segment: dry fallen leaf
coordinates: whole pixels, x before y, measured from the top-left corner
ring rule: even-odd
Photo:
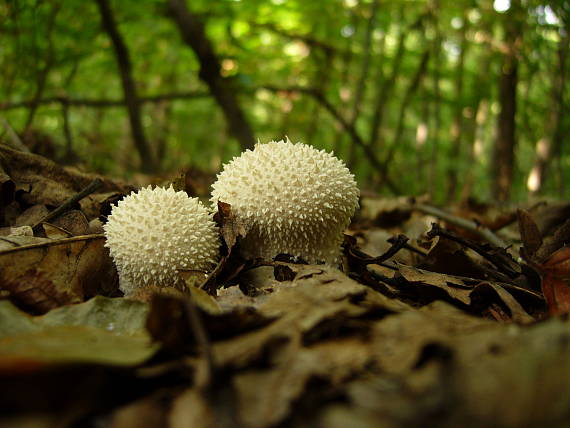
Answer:
[[[422,237],[433,218],[411,211],[409,199],[363,201],[363,213],[370,212],[373,218],[360,218],[345,243],[346,273],[327,266],[286,263],[283,259],[260,267],[259,262],[242,260],[235,249],[247,231],[232,214],[230,205],[220,204],[218,214],[224,245],[224,257],[207,281],[200,272],[179,272],[186,287],[140,290],[142,301],[97,297],[81,304],[92,295],[116,291],[112,276],[116,273],[104,248],[102,235],[68,237],[70,232],[82,235],[96,216],[103,219],[124,189],[108,181],[105,192],[82,199],[79,211],[71,211],[36,231],[52,239],[31,236],[31,228],[13,229],[14,222],[31,223],[90,180],[87,175],[59,167],[38,157],[0,149],[0,185],[7,204],[0,206],[0,219],[7,226],[0,231],[0,296],[33,313],[48,313],[35,318],[0,300],[0,425],[37,424],[71,426],[107,424],[113,428],[137,426],[214,426],[222,428],[435,426],[454,427],[469,424],[476,426],[559,426],[570,419],[569,323],[563,317],[534,321],[545,316],[544,302],[538,290],[538,276],[506,251],[442,230],[428,242]],[[563,246],[568,239],[570,227],[562,211],[545,227],[535,225],[531,215],[519,214],[522,239],[529,259],[543,274],[542,286],[553,315],[568,311],[569,254]],[[491,216],[490,208],[469,207],[463,214],[477,217],[487,225],[504,225],[513,214]],[[34,411],[38,418],[22,417]]]
[[[96,176],[92,174],[88,174],[69,168],[63,167],[50,160],[36,154],[22,152],[12,149],[5,145],[0,144],[0,165],[5,173],[16,185],[28,189],[21,195],[22,201],[29,205],[40,204],[54,206],[58,206],[71,196],[87,186]],[[100,191],[109,191],[122,192],[126,190],[124,186],[107,179],[103,179],[103,186]]]
[[[551,255],[543,264],[538,266],[538,268],[542,274],[542,290],[548,305],[550,315],[554,316],[570,312],[570,247],[563,247]]]
[[[98,294],[110,294],[114,293],[113,278],[115,270],[104,244],[104,237],[100,235],[87,235],[56,240],[43,240],[42,242],[19,246],[0,251],[0,281],[3,290],[9,293],[8,298],[20,306],[34,313],[43,313],[63,305],[82,302],[86,297]]]

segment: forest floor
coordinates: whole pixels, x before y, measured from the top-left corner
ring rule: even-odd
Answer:
[[[214,272],[205,281],[182,271],[183,289],[147,289],[134,299],[121,298],[116,271],[104,245],[101,223],[113,204],[134,187],[60,166],[40,156],[18,152],[0,145],[0,219],[4,224],[0,234],[0,426],[15,427],[241,427],[245,428],[292,427],[506,426],[566,426],[570,420],[570,278],[570,203],[548,202],[521,209],[471,203],[437,209],[424,200],[362,196],[361,208],[345,237],[343,268],[293,263],[285,258],[269,263],[247,262],[233,250],[241,235],[228,207],[218,213],[225,253]],[[201,184],[189,172],[175,184],[193,195]]]

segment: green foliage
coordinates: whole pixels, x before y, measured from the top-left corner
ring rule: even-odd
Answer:
[[[502,63],[505,14],[495,11],[492,0],[464,0],[453,2],[430,0],[380,2],[371,36],[370,52],[365,52],[366,29],[373,5],[373,0],[331,0],[312,2],[300,0],[191,0],[187,5],[205,21],[207,33],[220,58],[223,76],[231,80],[257,138],[263,141],[287,136],[332,151],[349,160],[353,141],[318,99],[299,92],[263,89],[268,85],[285,89],[299,86],[318,90],[349,123],[364,60],[368,54],[370,62],[354,126],[364,142],[372,145],[381,162],[394,150],[388,174],[399,190],[408,194],[431,193],[437,199],[444,199],[450,170],[458,174],[458,190],[481,197],[490,197],[490,154],[495,141],[499,108],[498,81]],[[0,99],[4,116],[17,131],[23,131],[29,120],[29,107],[6,109],[8,103],[60,97],[81,100],[121,100],[123,95],[112,43],[103,31],[95,2],[20,0],[1,4]],[[532,1],[524,3],[519,57],[516,168],[513,184],[513,199],[526,198],[526,179],[535,159],[535,144],[550,133],[549,116],[553,108],[552,88],[558,67],[558,51],[561,38],[570,27],[570,7],[567,2]],[[199,77],[200,65],[193,52],[184,44],[162,1],[111,1],[118,27],[129,49],[140,97],[208,91]],[[144,104],[143,121],[147,137],[157,152],[160,144],[166,145],[161,168],[170,171],[189,163],[211,171],[239,152],[239,145],[229,134],[218,104],[207,95]],[[126,174],[138,168],[138,157],[131,141],[125,107],[70,106],[69,117],[74,149],[93,167],[105,172]],[[50,136],[62,152],[66,143],[61,103],[40,104],[31,126]],[[381,177],[358,146],[351,166],[362,186],[383,191]],[[570,156],[563,144],[557,168],[550,168],[544,188],[547,193],[563,192]],[[378,97],[386,94],[381,85],[389,88],[377,141],[370,141]],[[454,155],[452,129],[459,110],[461,117],[459,151]],[[410,90],[426,49],[430,53],[427,67],[416,87]],[[401,63],[392,83],[390,77],[400,58]],[[561,100],[568,107],[568,84]],[[562,129],[568,130],[570,119],[563,117]],[[403,52],[398,51],[400,37],[404,37]],[[463,68],[458,65],[464,46]],[[456,84],[461,75],[461,91]],[[43,74],[46,84],[40,89]]]

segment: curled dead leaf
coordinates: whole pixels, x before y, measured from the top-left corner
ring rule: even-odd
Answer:
[[[564,247],[554,252],[542,265],[536,266],[542,275],[542,290],[548,306],[550,315],[558,315],[570,312],[570,247]]]
[[[56,240],[44,240],[40,243],[19,246],[0,251],[0,283],[3,290],[9,293],[9,299],[21,307],[34,313],[44,313],[59,306],[81,302],[87,297],[99,294],[113,294],[115,269],[104,245],[104,237],[100,235],[87,235]]]

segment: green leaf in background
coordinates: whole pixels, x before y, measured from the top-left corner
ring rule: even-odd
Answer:
[[[123,299],[114,299],[98,296],[85,303],[58,308],[42,316],[34,317],[22,312],[7,301],[0,302],[0,369],[16,368],[23,363],[51,364],[72,363],[88,363],[125,366],[140,364],[152,356],[157,349],[157,345],[152,344],[145,328],[148,306],[140,302]]]

